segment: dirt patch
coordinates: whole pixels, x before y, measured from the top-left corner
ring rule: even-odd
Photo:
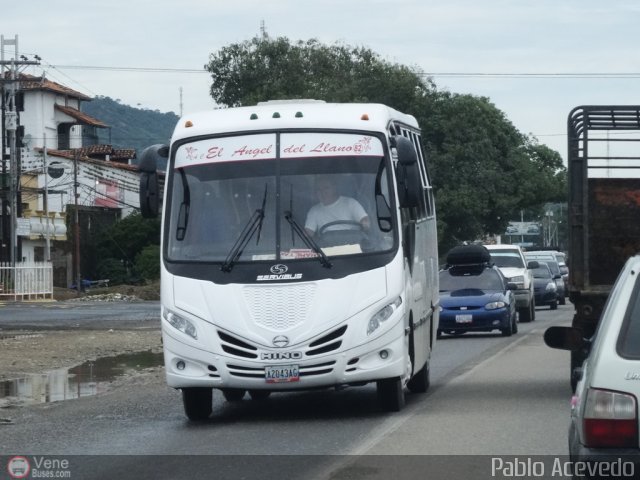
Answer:
[[[160,299],[160,286],[159,282],[155,282],[143,285],[121,285],[99,288],[91,288],[78,294],[76,290],[55,287],[53,295],[55,300],[63,301],[64,300],[71,300],[77,298],[85,298],[93,296],[102,296],[119,294],[125,296],[137,297],[139,300],[150,301],[156,301]]]
[[[60,368],[69,368],[89,360],[121,354],[145,351],[162,352],[160,328],[151,330],[125,330],[91,331],[82,330],[66,331],[15,331],[0,333],[0,380],[20,378],[26,374],[37,374]]]

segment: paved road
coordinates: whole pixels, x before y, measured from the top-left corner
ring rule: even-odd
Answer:
[[[389,414],[379,411],[373,386],[326,391],[275,394],[267,401],[224,402],[218,391],[214,395],[214,412],[210,421],[196,426],[184,420],[179,393],[166,387],[160,372],[139,377],[100,396],[1,412],[14,423],[0,427],[0,451],[26,455],[118,455],[95,457],[73,457],[78,479],[92,469],[92,478],[201,478],[214,471],[216,478],[329,478],[336,480],[363,478],[424,478],[424,461],[398,455],[431,455],[429,462],[443,461],[443,471],[450,479],[483,477],[472,464],[464,468],[476,471],[451,475],[453,465],[465,464],[440,455],[477,455],[486,464],[489,455],[565,455],[570,392],[568,384],[568,354],[547,349],[542,343],[542,334],[547,325],[570,322],[572,307],[568,305],[555,311],[539,310],[535,323],[520,325],[520,333],[508,339],[497,335],[471,335],[439,339],[434,353],[431,390],[425,395],[407,395],[407,406],[401,413]]]
[[[85,329],[126,328],[157,328],[159,324],[160,310],[160,302],[106,302],[84,301],[66,301],[62,302],[20,302],[16,303],[8,302],[0,303],[0,328],[7,330],[14,329],[70,329],[81,328]]]

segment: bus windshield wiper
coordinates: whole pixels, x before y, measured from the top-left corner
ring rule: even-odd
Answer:
[[[265,187],[262,204],[261,205],[261,209],[258,211],[261,212],[261,217],[258,224],[257,231],[257,236],[256,245],[259,243],[262,227],[264,216],[266,202],[267,196],[267,188],[268,184],[266,183],[265,182]]]
[[[295,219],[291,211],[285,211],[284,215],[286,219],[291,226],[294,231],[299,235],[307,247],[313,250],[317,254],[320,261],[322,265],[326,268],[331,268],[332,264],[326,255],[320,247],[306,231],[300,225]]]
[[[261,208],[256,210],[252,215],[240,234],[222,265],[221,270],[225,272],[231,272],[235,263],[239,259],[248,243],[257,231],[257,238],[256,245],[259,243],[261,231],[265,214],[265,208],[267,196],[267,184],[265,184],[265,189],[263,198]]]
[[[240,234],[226,258],[221,267],[222,272],[229,272],[232,270],[235,263],[241,256],[246,246],[253,236],[259,229],[262,223],[262,219],[264,218],[264,211],[258,208],[252,215]]]

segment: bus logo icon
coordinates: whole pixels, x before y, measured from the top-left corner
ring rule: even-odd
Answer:
[[[272,343],[275,347],[279,348],[283,348],[287,346],[288,346],[290,341],[288,337],[281,335],[273,338]]]
[[[288,271],[288,267],[285,265],[281,264],[277,264],[270,267],[270,272],[275,275],[280,275],[285,273]]]
[[[30,471],[30,465],[26,457],[20,456],[16,456],[11,458],[8,462],[7,466],[7,470],[11,478],[17,479],[21,479],[25,478],[29,475]]]

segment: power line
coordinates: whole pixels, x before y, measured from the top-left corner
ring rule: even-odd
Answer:
[[[623,79],[628,78],[632,79],[636,78],[640,78],[640,72],[582,72],[578,73],[574,72],[542,72],[538,73],[526,72],[430,72],[422,70],[416,70],[415,73],[421,76],[435,77],[484,78],[592,78],[596,79],[603,78],[619,78]],[[93,70],[120,71],[146,72],[161,73],[187,73],[210,74],[209,71],[202,69],[178,68],[156,67],[133,67],[111,66],[81,65],[49,65],[52,67],[62,69]]]
[[[160,67],[132,67],[110,66],[80,65],[52,65],[50,66],[59,69],[95,70],[118,71],[146,72],[161,73],[191,73],[208,74],[211,73],[203,69],[172,68]]]
[[[414,71],[419,76],[434,77],[465,78],[541,78],[564,79],[587,78],[600,79],[605,78],[628,79],[640,78],[640,72],[614,72],[610,73],[602,72],[585,72],[581,73],[561,72],[528,73],[520,72],[428,72],[420,70]]]

